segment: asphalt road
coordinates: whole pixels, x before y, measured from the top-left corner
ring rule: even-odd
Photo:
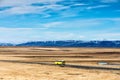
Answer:
[[[93,69],[106,70],[120,70],[120,68],[115,68],[105,67],[93,66],[89,66],[77,65],[67,64],[63,67],[68,67],[80,69]],[[59,65],[49,63],[41,62],[29,62],[25,61],[11,60],[0,60],[0,62],[7,62],[16,63],[20,63],[31,64],[35,64],[48,65],[53,66],[57,66]]]

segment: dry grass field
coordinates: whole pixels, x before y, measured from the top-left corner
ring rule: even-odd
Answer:
[[[52,48],[34,47],[0,47],[0,80],[120,80],[120,49],[104,48]],[[62,67],[56,66],[58,65],[51,65],[57,60],[65,60],[68,66]],[[109,64],[107,65],[99,65],[98,62],[106,62]],[[72,67],[68,65],[75,65],[78,67]],[[103,67],[103,69],[99,69],[99,67]],[[82,66],[84,67],[79,67]],[[45,62],[45,66],[44,64]]]

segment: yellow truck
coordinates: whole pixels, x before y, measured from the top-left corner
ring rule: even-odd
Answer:
[[[57,60],[59,61],[55,61],[55,65],[60,65],[58,66],[64,67],[65,65],[65,61],[63,60]]]

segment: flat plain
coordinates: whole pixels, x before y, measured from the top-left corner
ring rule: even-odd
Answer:
[[[118,48],[66,48],[60,47],[62,48],[57,47],[53,48],[47,47],[0,47],[0,80],[120,80],[120,49]],[[66,65],[65,67],[61,67],[57,65],[54,65],[54,62],[58,60],[64,60],[66,61]],[[105,65],[99,63],[103,63],[103,62],[108,63]]]

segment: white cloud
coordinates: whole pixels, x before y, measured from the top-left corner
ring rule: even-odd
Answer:
[[[70,6],[66,6],[55,4],[54,5],[50,5],[44,6],[48,9],[57,10],[68,9],[69,7]]]
[[[55,3],[63,0],[11,0],[13,1],[9,0],[1,0],[0,3],[0,7],[4,7],[9,6],[13,7],[14,6],[22,6],[29,5],[35,3],[40,3],[47,4],[45,3],[50,4],[55,4]]]
[[[5,10],[0,11],[0,14],[3,15],[12,15],[27,14],[34,14],[32,13],[37,14],[41,14],[46,17],[50,17],[51,16],[47,13],[45,12],[48,10],[59,11],[64,9],[68,9],[69,7],[70,6],[65,6],[57,4],[54,2],[60,1],[62,0],[24,0],[23,2],[20,0],[18,2],[15,0],[14,1],[16,2],[10,3],[12,2],[8,3],[7,2],[6,0],[2,2],[5,2],[3,4],[1,3],[0,7],[1,6],[11,6],[13,7]],[[38,3],[36,2],[41,2],[46,3],[44,2],[48,2],[51,4],[40,6],[33,6],[30,4],[34,3]],[[26,2],[27,1],[29,2]]]
[[[13,14],[22,14],[31,13],[35,13],[36,11],[37,10],[41,8],[37,7],[27,6],[21,6],[19,7],[14,7],[10,9],[6,10],[0,12],[2,14],[6,14],[10,15]]]
[[[70,7],[66,6],[60,5],[55,3],[63,0],[11,0],[13,1],[9,0],[1,0],[0,5],[1,8],[6,7],[11,7],[11,8],[4,10],[0,11],[0,14],[1,16],[6,15],[4,16],[8,15],[12,15],[27,14],[40,14],[44,16],[42,17],[50,17],[51,15],[50,14],[45,12],[45,11],[49,10],[53,11],[51,10],[55,11],[59,11],[64,9],[68,9]],[[35,3],[46,4],[48,5],[38,6],[36,6],[30,5]]]
[[[116,26],[120,26],[120,22],[119,24],[120,20],[120,18],[95,18],[93,19],[83,19],[68,21],[60,21],[52,22],[41,24],[39,25],[48,29],[51,28],[61,28],[68,29],[66,28],[70,29],[74,27],[75,29],[85,27],[96,27],[94,26],[99,27],[102,25],[107,24],[111,22],[114,24],[114,28]]]
[[[78,6],[82,6],[87,5],[89,4],[81,3],[77,3],[73,5]]]
[[[90,6],[85,9],[91,10],[90,9],[102,8],[110,6],[108,5],[98,5],[96,6]]]

